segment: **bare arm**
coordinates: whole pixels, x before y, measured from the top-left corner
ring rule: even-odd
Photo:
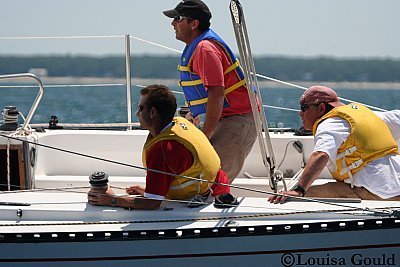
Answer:
[[[125,200],[121,200],[121,205],[128,208],[135,209],[156,209],[160,206],[162,201],[160,200],[156,200],[147,198],[143,198],[144,192],[145,192],[145,188],[140,186],[135,185],[127,188],[126,191],[128,194],[133,195],[137,194],[143,196],[139,198],[132,197],[134,198],[129,199],[129,197],[125,197]]]
[[[207,137],[210,138],[216,127],[220,119],[222,113],[224,100],[224,87],[220,86],[209,86],[208,89],[208,98],[206,114],[205,121],[202,130]]]
[[[160,207],[162,200],[158,200],[150,199],[142,197],[124,196],[116,196],[110,187],[104,194],[97,193],[90,190],[88,194],[88,200],[89,204],[93,205],[102,206],[111,206],[127,208],[132,209],[139,209],[150,210],[157,209]]]
[[[161,200],[157,200],[140,197],[141,198],[131,197],[117,197],[116,200],[116,206],[121,207],[132,209],[136,209],[151,210],[158,209],[160,206],[162,201]]]
[[[329,156],[324,152],[317,151],[312,153],[307,163],[303,173],[299,179],[298,184],[304,188],[307,192],[308,189],[317,178],[324,168],[328,162]],[[272,203],[283,203],[287,198],[283,196],[271,196],[268,200]],[[288,191],[280,192],[283,194],[295,196],[302,196],[299,192],[291,190],[292,191]]]
[[[299,180],[299,184],[307,190],[311,185],[318,177],[321,172],[328,162],[329,158],[328,153],[327,155],[325,152],[321,152],[317,151],[312,153],[308,161],[304,171],[302,175]]]

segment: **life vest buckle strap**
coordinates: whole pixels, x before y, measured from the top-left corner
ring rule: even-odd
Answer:
[[[246,81],[244,80],[242,80],[240,81],[226,89],[225,88],[224,95],[226,95],[235,90],[241,87],[241,86],[245,86],[246,85]]]
[[[241,81],[233,85],[225,90],[224,91],[224,95],[226,95],[240,87],[246,84],[245,80],[241,80]],[[187,101],[187,105],[190,106],[194,106],[207,103],[208,101],[208,97],[204,98],[198,99],[197,100]]]
[[[190,180],[188,181],[178,185],[173,186],[173,185],[170,186],[170,190],[176,190],[184,188],[196,183],[200,182],[196,180]]]
[[[350,170],[360,167],[362,165],[363,161],[364,160],[360,159],[352,163],[349,167]]]
[[[187,101],[189,107],[192,106],[194,106],[207,103],[208,102],[208,98],[202,98],[200,99],[191,101]]]
[[[336,159],[340,159],[351,154],[357,150],[357,148],[358,147],[354,146],[350,148],[345,150],[345,151],[337,155]]]
[[[225,70],[224,75],[225,75],[232,71],[238,67],[240,66],[240,64],[237,58],[236,61],[230,66]]]
[[[187,66],[178,65],[177,70],[180,71],[185,71],[189,72],[190,70],[191,69]]]
[[[349,172],[354,169],[358,168],[359,167],[363,164],[364,161],[361,159],[360,159],[356,161],[351,164],[350,165],[350,166],[344,168],[340,171],[340,175],[342,175]]]
[[[203,84],[203,81],[200,79],[196,80],[188,81],[180,81],[179,83],[181,87],[191,86],[195,86],[198,85]]]

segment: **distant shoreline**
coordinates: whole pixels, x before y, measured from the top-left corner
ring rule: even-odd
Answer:
[[[313,85],[319,84],[327,86],[337,90],[338,89],[379,89],[400,90],[400,82],[325,82],[321,81],[315,82],[295,81],[291,81],[286,83],[288,83],[307,88]],[[115,78],[103,77],[99,78],[95,77],[41,77],[44,86],[48,85],[63,84],[69,85],[106,84],[126,84],[126,79],[122,78]],[[139,85],[144,86],[157,83],[158,84],[164,84],[168,86],[177,86],[178,80],[174,79],[153,79],[133,78],[131,84],[134,86]],[[288,88],[296,88],[294,87],[277,82],[269,81],[265,81],[264,79],[258,78],[259,87]],[[33,84],[32,79],[24,79],[20,80],[15,80],[15,83],[28,84]],[[2,80],[0,83],[8,84],[13,80]]]

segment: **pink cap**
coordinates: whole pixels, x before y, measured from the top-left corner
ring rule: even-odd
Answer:
[[[335,107],[344,105],[339,99],[335,91],[328,87],[324,86],[317,85],[309,88],[304,92],[300,99],[300,104],[317,104],[325,102],[329,103],[331,106]]]

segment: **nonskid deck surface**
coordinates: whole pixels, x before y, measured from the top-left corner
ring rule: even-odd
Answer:
[[[160,209],[152,211],[134,210],[126,210],[122,208],[96,206],[88,205],[86,193],[75,193],[43,191],[39,192],[23,192],[19,193],[7,192],[0,194],[0,219],[1,233],[32,232],[44,232],[114,231],[180,229],[250,226],[265,225],[300,224],[373,219],[381,218],[365,211],[366,208],[378,211],[382,210],[399,209],[400,203],[388,201],[363,201],[359,203],[344,203],[339,206],[303,201],[293,201],[283,204],[270,204],[266,198],[238,198],[240,206],[221,209],[216,208],[211,204],[189,209],[185,203],[171,202],[164,202]]]

